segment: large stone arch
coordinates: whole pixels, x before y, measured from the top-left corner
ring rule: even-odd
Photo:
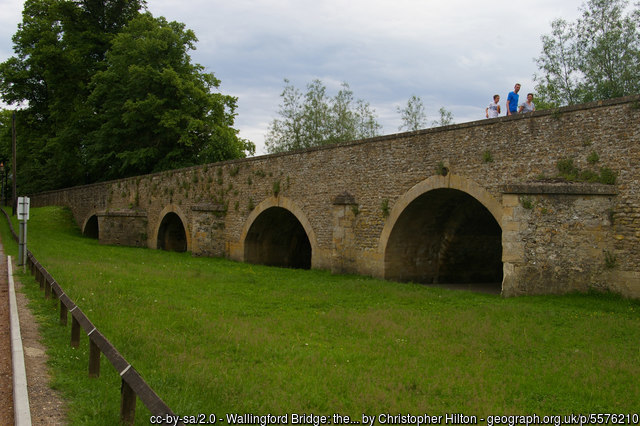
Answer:
[[[279,196],[266,198],[250,213],[244,225],[240,239],[240,251],[242,255],[242,260],[246,262],[307,269],[317,265],[318,247],[316,236],[310,223],[302,209],[293,201],[287,197]]]
[[[394,205],[382,231],[378,249],[383,263],[383,276],[387,279],[428,283],[468,283],[493,282],[496,287],[501,285],[503,278],[502,247],[502,208],[499,202],[481,186],[471,180],[455,175],[433,176],[417,184],[398,199]]]
[[[192,242],[190,228],[186,216],[178,206],[171,204],[163,209],[159,215],[154,228],[154,232],[152,236],[152,247],[158,249],[163,249],[171,251],[192,251]],[[182,225],[183,236],[179,225]],[[184,237],[184,242],[180,239]]]
[[[90,238],[99,239],[100,232],[99,231],[99,225],[98,214],[94,211],[89,214],[84,221],[81,228],[82,234]]]

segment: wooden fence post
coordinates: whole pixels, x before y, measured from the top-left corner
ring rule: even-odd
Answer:
[[[44,287],[44,275],[40,269],[36,269],[35,276],[36,274],[36,280],[38,281],[40,289],[42,290]]]
[[[80,324],[76,318],[72,316],[71,338],[71,346],[76,348],[79,347],[80,333],[80,328],[81,330]]]
[[[81,329],[87,330],[92,329],[87,334],[90,342],[89,359],[89,377],[100,377],[100,364],[102,352],[122,377],[120,417],[122,424],[134,425],[135,420],[135,410],[138,397],[153,415],[174,414],[171,410],[149,386],[116,349],[95,327],[82,311],[69,298],[55,280],[35,258],[32,254],[28,253],[26,263],[34,277],[39,283],[40,289],[44,289],[47,300],[53,296],[60,300],[60,324],[67,325],[69,313],[72,317],[71,336],[71,347],[79,347]],[[9,226],[16,243],[18,239],[9,220]],[[0,209],[8,219],[7,213]],[[79,309],[77,313],[73,314],[75,309]],[[124,379],[126,373],[128,378]]]
[[[97,345],[90,336],[91,333],[89,333],[90,348],[89,355],[89,377],[94,378],[99,377],[100,373],[100,361],[101,351]]]
[[[66,326],[67,324],[68,314],[67,316],[68,310],[66,306],[63,302],[64,301],[60,300],[60,324]]]
[[[120,419],[122,423],[126,424],[133,425],[135,421],[136,395],[134,391],[124,379],[122,379],[121,394],[121,402]]]

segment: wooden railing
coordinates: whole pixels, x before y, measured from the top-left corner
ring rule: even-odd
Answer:
[[[138,397],[149,410],[153,416],[164,419],[176,417],[172,411],[145,381],[135,369],[118,351],[114,346],[94,325],[79,307],[67,296],[62,288],[30,251],[27,251],[26,264],[44,292],[44,297],[48,299],[55,297],[59,299],[60,313],[60,324],[67,325],[69,312],[72,318],[70,343],[72,347],[78,347],[80,342],[80,333],[82,329],[88,336],[90,345],[88,365],[88,373],[90,377],[97,378],[100,374],[100,355],[103,354],[121,376],[121,394],[120,417],[121,422],[127,424],[133,424],[135,420],[136,397]],[[7,219],[13,238],[19,241],[7,212],[2,210]]]

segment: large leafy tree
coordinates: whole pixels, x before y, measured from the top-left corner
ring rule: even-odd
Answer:
[[[360,99],[354,100],[353,93],[347,83],[343,83],[337,94],[333,97],[327,95],[327,89],[323,82],[317,79],[307,85],[307,90],[305,94],[285,79],[285,88],[281,94],[282,102],[278,111],[279,117],[272,121],[265,139],[265,144],[268,152],[280,152],[370,137],[378,135],[381,128],[377,121],[375,112],[368,103]]]
[[[624,0],[587,0],[582,9],[582,15],[575,23],[559,19],[553,21],[551,34],[542,36],[543,47],[540,55],[536,60],[540,72],[533,77],[537,83],[536,89],[542,105],[561,106],[629,95],[640,92],[640,11],[637,3],[635,9],[626,13],[628,2]]]
[[[540,57],[536,59],[537,65],[542,73],[535,76],[535,79],[538,83],[536,87],[538,97],[542,100],[549,101],[554,100],[559,104],[573,104],[578,103],[581,97],[578,86],[579,80],[578,56],[576,50],[574,30],[573,26],[563,19],[557,19],[552,22],[552,34],[542,36],[543,49]]]
[[[131,20],[115,38],[106,56],[106,68],[93,76],[89,100],[95,129],[90,135],[91,143],[88,147],[88,160],[93,179],[113,178],[241,157],[245,155],[245,151],[254,152],[253,144],[239,138],[233,126],[237,98],[214,92],[221,82],[211,73],[206,73],[201,65],[193,64],[188,52],[195,47],[196,38],[193,32],[185,29],[184,24],[153,17],[149,14],[143,14]]]
[[[18,112],[17,123],[19,130],[19,183],[23,192],[30,192],[57,187],[68,186],[85,182],[85,153],[88,111],[86,101],[89,91],[88,86],[93,74],[104,67],[104,57],[113,37],[126,22],[138,13],[144,3],[139,0],[27,0],[24,5],[23,20],[13,38],[15,56],[0,65],[0,92],[5,102],[23,106]]]
[[[168,168],[242,156],[253,145],[238,138],[236,130],[231,127],[235,113],[235,99],[211,92],[219,83],[212,75],[204,73],[201,66],[191,64],[187,52],[194,47],[195,36],[180,24],[167,22],[144,13],[145,0],[25,0],[23,20],[13,38],[15,56],[0,65],[0,93],[5,102],[19,105],[17,121],[19,130],[19,186],[22,192],[33,192]],[[168,132],[154,139],[150,129]],[[105,84],[112,82],[113,93],[105,93]],[[114,131],[116,124],[123,126]],[[152,105],[154,95],[158,101]]]

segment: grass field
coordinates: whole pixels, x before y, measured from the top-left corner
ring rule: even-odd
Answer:
[[[462,414],[482,416],[496,414],[638,413],[640,406],[640,303],[609,294],[599,294],[510,298],[377,280],[358,276],[332,275],[328,272],[279,269],[154,250],[107,246],[81,236],[68,211],[60,208],[32,209],[29,225],[29,247],[69,295],[177,414],[224,413],[283,414],[292,413],[343,414],[360,420],[362,413]],[[84,335],[79,349],[69,348],[69,327],[59,326],[56,302],[42,300],[35,280],[22,276],[49,349],[55,386],[69,398],[72,424],[117,424],[119,409],[119,377],[103,356],[101,378],[87,379],[88,339]],[[2,240],[9,255],[17,252],[2,218]],[[138,404],[137,423],[148,424],[148,412]]]

